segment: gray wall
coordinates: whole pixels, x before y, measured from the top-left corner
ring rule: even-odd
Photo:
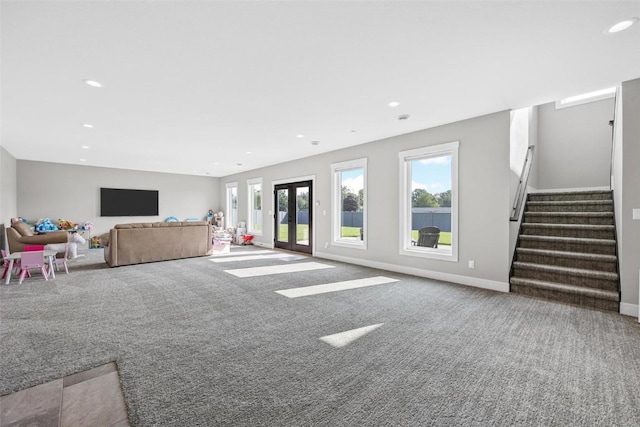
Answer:
[[[17,216],[17,196],[16,169],[17,161],[11,154],[2,147],[0,147],[0,223],[8,224],[11,218]]]
[[[94,225],[93,235],[108,231],[114,224],[132,222],[163,221],[170,216],[174,216],[181,220],[192,217],[204,218],[209,209],[215,209],[220,198],[217,178],[139,171],[19,160],[17,164],[17,179],[18,189],[17,208],[19,215],[30,220],[49,218],[56,223],[60,217],[80,224],[90,220]],[[100,187],[159,190],[159,217],[100,217]]]
[[[247,220],[247,179],[262,177],[265,194],[270,194],[272,181],[292,179],[314,175],[315,241],[316,254],[347,257],[355,261],[371,261],[427,271],[432,271],[508,283],[509,257],[509,112],[505,111],[434,128],[390,138],[312,157],[222,178],[220,185],[220,205],[224,203],[225,182],[238,182],[239,221]],[[398,240],[399,216],[399,184],[398,151],[460,140],[459,159],[459,262],[452,262],[403,256],[399,255]],[[331,187],[330,164],[368,157],[368,250],[331,246]],[[264,235],[254,237],[257,242],[271,245],[273,241],[273,228],[269,214],[264,217]],[[264,196],[263,212],[274,211],[272,197]],[[469,269],[466,262],[470,259],[475,259],[475,269]]]
[[[0,224],[10,225],[10,218],[17,216],[17,195],[16,172],[16,159],[2,147],[0,147]],[[4,243],[4,235],[0,237],[0,247],[5,248]]]
[[[556,109],[554,103],[545,104],[538,107],[537,185],[539,189],[565,189],[592,187],[609,187],[609,176],[611,153],[611,128],[607,123],[613,118],[614,108],[614,99],[607,99],[571,107]]]
[[[622,101],[623,105],[622,130],[623,147],[622,158],[622,206],[617,225],[621,239],[619,243],[620,255],[620,266],[622,303],[638,305],[638,297],[640,262],[640,220],[632,220],[632,209],[640,209],[640,169],[639,165],[640,151],[640,79],[622,83]]]

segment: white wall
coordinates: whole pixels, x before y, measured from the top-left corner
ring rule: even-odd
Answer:
[[[509,112],[505,111],[434,128],[390,138],[312,157],[222,178],[219,188],[221,205],[224,201],[224,187],[227,182],[238,182],[239,221],[247,220],[247,179],[262,177],[265,194],[263,206],[265,228],[263,236],[256,236],[255,241],[267,245],[273,245],[273,220],[266,212],[274,210],[273,197],[270,192],[272,181],[316,175],[314,201],[320,205],[315,207],[315,255],[343,259],[368,265],[386,265],[434,277],[441,277],[437,273],[461,277],[482,279],[507,286],[509,267],[508,255],[509,245]],[[443,143],[460,140],[459,159],[459,262],[452,262],[418,258],[399,255],[398,241],[399,215],[398,209],[399,189],[398,152],[405,150]],[[330,163],[368,157],[368,250],[330,246],[325,249],[325,243],[331,243],[331,212]],[[475,269],[469,269],[466,262],[470,259],[475,259]]]
[[[219,178],[204,177],[118,169],[18,160],[17,165],[17,185],[18,189],[17,206],[18,215],[31,220],[42,218],[49,218],[55,222],[60,218],[79,223],[90,221],[94,224],[93,235],[106,232],[114,225],[120,223],[158,221],[163,221],[170,216],[174,216],[181,220],[188,218],[204,218],[209,209],[217,209],[220,197],[219,190]],[[100,217],[100,187],[159,190],[159,217]]]
[[[636,315],[639,295],[640,247],[640,220],[632,220],[632,209],[640,209],[640,169],[639,165],[640,153],[640,79],[622,83],[622,138],[623,142],[622,163],[622,211],[617,225],[620,229],[621,240],[619,244],[620,255],[619,259],[621,283],[622,303],[621,311],[625,309],[624,305],[635,305]]]
[[[530,143],[530,136],[531,112],[533,107],[511,111],[510,120],[510,143],[509,190],[510,210],[516,201],[516,195],[519,184],[520,178]],[[508,262],[511,262],[514,253],[520,226],[520,221],[511,221],[509,228],[509,243]],[[523,210],[522,205],[519,212],[519,219]]]
[[[554,103],[545,104],[538,107],[537,184],[538,189],[549,189],[609,187],[610,165],[612,136],[608,122],[613,119],[614,107],[614,99],[608,99],[560,109],[556,109]]]

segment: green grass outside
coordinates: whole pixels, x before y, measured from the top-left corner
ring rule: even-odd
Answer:
[[[306,240],[308,239],[308,224],[297,224],[297,241]],[[284,242],[288,241],[288,224],[280,224],[279,228],[280,228],[278,236],[276,236],[278,241],[284,241]]]
[[[360,227],[342,227],[342,237],[360,237]],[[308,224],[298,224],[297,235],[298,241],[305,239],[308,234]],[[439,245],[451,245],[451,232],[440,232]],[[280,224],[280,232],[278,238],[279,241],[288,241],[288,224]],[[418,230],[412,230],[411,235],[413,240],[418,241]]]

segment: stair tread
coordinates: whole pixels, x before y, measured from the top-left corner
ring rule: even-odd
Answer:
[[[530,254],[534,255],[558,257],[563,258],[569,258],[586,260],[615,262],[617,258],[615,255],[610,255],[590,253],[579,252],[561,251],[557,251],[541,249],[529,248],[517,248],[516,251],[518,252]]]
[[[600,205],[609,204],[613,204],[613,200],[607,200],[595,199],[593,200],[564,200],[560,201],[556,200],[550,201],[545,201],[529,200],[525,203],[532,205],[556,205],[560,206],[567,205],[578,205],[593,204]]]
[[[601,189],[592,189],[588,190],[566,191],[533,191],[527,194],[538,196],[549,196],[570,195],[603,194],[609,195],[613,192],[611,190]]]
[[[544,223],[530,223],[524,222],[522,226],[537,228],[546,228],[569,229],[592,230],[614,230],[614,225],[596,224],[566,224]]]
[[[583,287],[572,285],[526,278],[512,277],[510,280],[510,284],[530,286],[532,285],[539,288],[559,292],[576,294],[615,301],[619,301],[619,293],[614,291],[609,291],[600,289]]]
[[[570,242],[582,244],[615,245],[616,241],[611,239],[603,239],[585,238],[563,237],[552,236],[530,235],[522,234],[519,239],[529,240],[533,240],[553,242]]]
[[[525,215],[530,216],[539,216],[543,217],[552,216],[569,216],[592,217],[613,217],[615,213],[611,212],[569,212],[559,211],[557,212],[525,212]]]
[[[607,272],[596,270],[574,268],[540,264],[517,261],[513,263],[513,267],[542,271],[561,273],[578,276],[611,280],[618,280],[618,273]]]

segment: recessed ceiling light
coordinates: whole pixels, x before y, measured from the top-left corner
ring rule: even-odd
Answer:
[[[86,159],[82,158],[78,160],[82,161],[80,162],[86,162]]]
[[[619,22],[615,24],[606,30],[606,33],[612,34],[620,32],[630,27],[634,24],[638,22],[640,20],[636,17],[628,19]]]
[[[85,145],[81,146],[82,149],[90,149],[90,147]]]
[[[398,120],[402,121],[405,120],[406,120],[411,116],[407,114],[403,114],[398,116]]]
[[[210,175],[210,172],[206,172],[206,175]]]
[[[242,163],[237,163],[237,166],[242,166]]]
[[[253,153],[251,151],[247,151],[246,153],[247,155],[251,155]]]
[[[297,134],[296,137],[298,138],[302,138],[305,136],[302,134]]]
[[[349,131],[352,133],[356,133],[358,131],[354,130]]]
[[[102,87],[102,84],[99,82],[92,80],[86,79],[85,78],[84,83],[90,86],[98,88]]]
[[[94,126],[90,124],[84,123],[81,125],[86,128],[93,128]]]
[[[389,107],[396,107],[400,105],[400,103],[396,101],[393,101],[388,104]]]
[[[320,142],[318,141],[311,141],[311,145],[312,145],[316,146],[320,144]]]

